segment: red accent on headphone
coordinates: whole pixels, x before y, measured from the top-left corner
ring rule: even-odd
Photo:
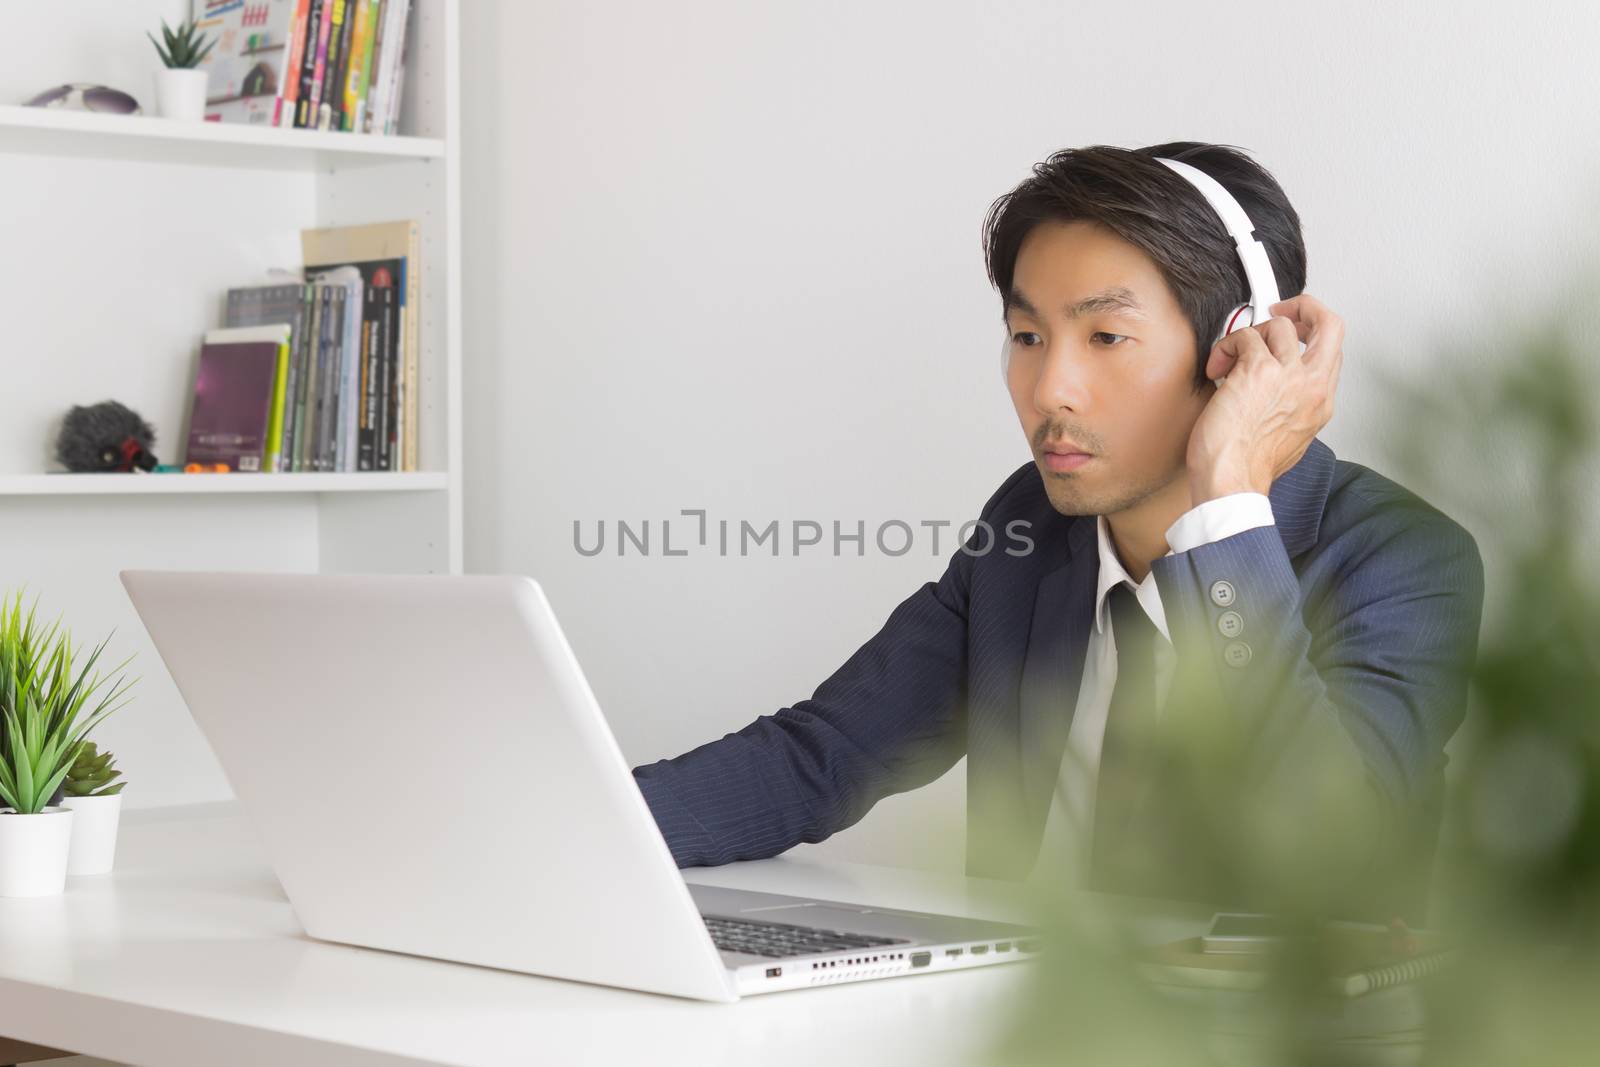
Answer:
[[[1239,316],[1249,309],[1249,305],[1245,305],[1238,308],[1230,318],[1224,332],[1225,334],[1233,332],[1234,324],[1237,320]]]

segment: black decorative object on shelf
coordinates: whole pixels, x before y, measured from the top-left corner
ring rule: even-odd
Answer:
[[[108,400],[94,405],[73,407],[65,417],[56,445],[56,459],[72,472],[150,472],[159,462],[152,450],[155,439],[154,429],[138,414],[119,402]]]

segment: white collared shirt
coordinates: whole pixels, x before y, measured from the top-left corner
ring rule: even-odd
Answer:
[[[1175,655],[1153,570],[1135,584],[1115,552],[1104,515],[1096,518],[1099,565],[1094,624],[1088,639],[1081,683],[1034,873],[1055,880],[1065,876],[1069,886],[1083,886],[1091,841],[1100,750],[1117,670],[1115,640],[1107,602],[1108,593],[1120,583],[1128,585],[1162,637],[1155,648],[1157,709],[1165,705],[1175,666]],[[1275,525],[1268,496],[1258,493],[1237,493],[1207,501],[1184,513],[1165,533],[1170,556],[1258,527]]]

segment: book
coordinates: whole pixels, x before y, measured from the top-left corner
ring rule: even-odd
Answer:
[[[367,306],[365,295],[366,280],[362,271],[353,266],[341,266],[330,270],[322,270],[314,275],[315,280],[328,284],[339,284],[345,291],[341,302],[338,351],[330,369],[333,411],[330,421],[332,453],[330,469],[343,471],[356,470],[356,422],[360,407],[359,384],[363,349],[362,338]]]
[[[381,72],[384,60],[387,26],[391,16],[391,10],[398,0],[374,0],[376,10],[374,15],[373,50],[368,62],[367,82],[363,89],[364,102],[359,111],[360,125],[356,128],[365,133],[373,133],[373,118],[379,103],[381,82]]]
[[[278,473],[282,470],[281,462],[282,434],[288,357],[290,348],[288,333],[286,329],[279,337],[269,409],[267,436],[263,452],[262,468],[264,472]]]
[[[351,56],[353,31],[358,0],[335,0],[334,25],[330,32],[328,79],[320,115],[319,129],[338,131],[343,129],[344,90]]]
[[[367,66],[371,58],[375,33],[373,22],[378,6],[375,0],[355,0],[356,7],[350,59],[347,65],[348,73],[344,83],[344,100],[342,129],[346,131],[358,131],[360,118],[367,86]]]
[[[307,306],[304,297],[305,286],[297,282],[270,285],[232,288],[227,291],[224,324],[227,328],[280,324],[290,326],[289,350],[283,388],[284,410],[280,416],[281,438],[279,447],[273,450],[274,470],[285,471],[293,469],[292,463],[295,429],[293,398],[297,395],[300,355],[305,346]]]
[[[394,94],[396,77],[403,52],[411,0],[387,0],[384,13],[383,49],[379,64],[377,86],[373,89],[372,118],[372,131],[384,134],[397,133],[398,97]]]
[[[334,5],[339,0],[322,0],[322,8],[316,35],[317,44],[313,52],[313,69],[304,125],[308,128],[317,128],[320,115],[320,106],[323,96]],[[310,40],[308,36],[308,49],[310,49]]]
[[[319,431],[324,400],[322,396],[325,366],[328,355],[332,295],[330,287],[312,283],[315,294],[315,333],[312,352],[309,362],[309,378],[304,409],[305,431],[300,453],[299,469],[307,471],[320,471],[320,446]]]
[[[294,388],[286,398],[286,420],[292,424],[292,440],[286,448],[286,459],[290,464],[287,469],[300,470],[305,469],[293,460],[296,450],[303,451],[302,436],[309,433],[305,415],[305,398],[307,394],[310,366],[314,359],[318,325],[314,318],[317,306],[317,292],[314,286],[301,282],[300,287],[302,294],[304,328],[291,353]]]
[[[316,282],[326,293],[328,303],[324,304],[322,350],[318,368],[316,417],[314,432],[314,455],[312,469],[318,471],[334,470],[334,440],[338,399],[339,376],[338,372],[344,341],[347,288],[340,282]]]
[[[207,98],[204,115],[207,120],[273,126],[290,80],[295,77],[289,67],[293,26],[299,0],[193,0],[191,15],[198,28],[215,38],[215,44],[198,68],[207,72]]]
[[[295,448],[292,469],[298,471],[312,471],[312,439],[314,434],[316,395],[315,383],[321,348],[323,307],[325,302],[322,287],[307,283],[306,287],[309,312],[306,343],[297,385],[295,420]]]
[[[357,357],[345,364],[350,400],[348,407],[349,420],[342,427],[346,442],[346,458],[353,466],[340,469],[373,470],[392,469],[383,462],[384,455],[379,447],[392,417],[385,402],[387,383],[394,373],[385,368],[390,361],[390,349],[382,346],[393,332],[384,329],[383,321],[392,302],[404,260],[393,259],[364,262],[339,269],[354,273],[359,281],[360,316],[352,318]]]
[[[275,449],[281,447],[281,428],[290,326],[275,325],[209,330],[204,336],[192,395],[185,463],[226,463],[233,471],[254,472],[275,469]]]
[[[295,108],[291,125],[298,128],[305,128],[311,125],[310,119],[313,102],[313,90],[317,60],[319,36],[322,32],[327,0],[308,0],[306,19],[302,32],[300,76]]]
[[[385,133],[391,135],[400,134],[399,119],[402,107],[409,54],[409,39],[403,34],[399,42],[397,61],[392,76],[392,84],[389,94],[390,111],[385,123]]]
[[[376,322],[377,333],[368,357],[366,404],[366,420],[363,425],[364,456],[367,464],[363,469],[375,469],[379,394],[376,384],[376,371],[388,354],[397,347],[399,288],[397,284],[379,289],[379,312]]]
[[[418,345],[420,337],[420,233],[416,221],[404,221],[304,230],[301,235],[304,264],[308,273],[350,265],[360,271],[367,287],[392,287],[393,328],[380,331],[384,347],[374,368],[360,383],[364,407],[376,406],[358,426],[358,464],[362,454],[359,444],[360,432],[369,432],[372,438],[372,461],[374,470],[416,470],[418,459]],[[376,321],[380,313],[375,306],[362,312]]]
[[[285,69],[284,83],[274,117],[274,126],[292,126],[294,113],[298,100],[300,88],[300,75],[304,54],[306,27],[311,0],[297,0],[294,18],[290,26],[288,59]]]

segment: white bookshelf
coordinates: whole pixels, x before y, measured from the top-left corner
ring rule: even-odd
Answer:
[[[53,155],[209,165],[290,169],[327,169],[383,163],[395,159],[428,160],[445,158],[445,140],[437,137],[362,135],[324,131],[259,127],[232,124],[175,122],[147,115],[121,116],[0,104],[0,145],[6,153],[32,152]]]
[[[185,16],[187,0],[80,0],[72,5],[30,4],[8,14],[8,29],[27,42],[0,77],[0,319],[3,323],[0,388],[0,591],[24,586],[86,642],[114,630],[113,651],[136,654],[140,700],[104,726],[105,739],[128,769],[130,806],[220,799],[229,792],[117,581],[127,568],[459,574],[462,567],[459,38],[457,0],[414,0],[400,135],[393,137],[175,121],[157,117],[150,75],[159,62],[144,32]],[[71,406],[116,398],[154,424],[160,461],[180,462],[193,368],[203,330],[219,326],[226,289],[265,282],[268,269],[299,266],[299,230],[399,219],[419,221],[422,257],[418,472],[95,475],[54,473],[53,448],[61,417]],[[24,108],[20,102],[51,85],[74,81],[106,84],[135,94],[146,114],[121,116]]]
[[[0,497],[40,495],[130,495],[388,492],[423,491],[448,491],[450,479],[446,473],[424,472],[297,473],[271,474],[185,475],[169,474],[131,475],[117,474],[83,474],[0,475]]]

